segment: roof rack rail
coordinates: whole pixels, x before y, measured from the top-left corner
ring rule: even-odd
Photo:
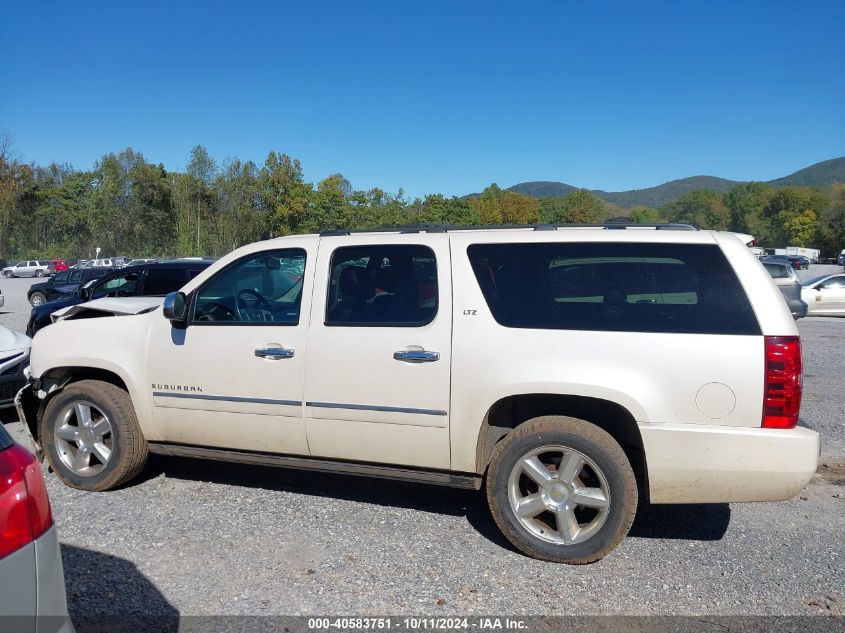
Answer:
[[[333,229],[320,232],[321,237],[340,236],[346,236],[359,233],[398,233],[402,234],[421,233],[441,233],[453,231],[490,230],[509,230],[518,229],[540,231],[552,231],[563,228],[595,228],[611,230],[619,230],[648,228],[658,230],[675,230],[696,231],[700,228],[690,224],[676,222],[658,223],[637,223],[622,217],[609,220],[603,223],[557,223],[533,224],[470,225],[421,224],[393,227],[386,227],[362,229]]]

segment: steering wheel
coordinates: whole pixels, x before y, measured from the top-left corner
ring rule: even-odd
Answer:
[[[251,318],[246,318],[243,311],[248,309],[245,303],[244,295],[250,295],[254,297],[256,303],[253,308],[264,310],[272,315],[272,308],[268,300],[255,290],[251,289],[242,289],[238,294],[235,303],[235,310],[240,321],[251,321]]]
[[[212,303],[205,307],[203,313],[198,316],[197,320],[210,322],[217,321],[233,321],[237,320],[237,316],[232,309],[219,303]]]

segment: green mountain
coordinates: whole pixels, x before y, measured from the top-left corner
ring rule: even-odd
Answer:
[[[608,192],[600,190],[592,190],[593,194],[606,201],[627,208],[639,206],[657,207],[677,199],[686,193],[699,189],[710,189],[725,193],[741,182],[712,176],[694,176],[664,183],[654,187],[618,192]],[[773,186],[799,186],[826,187],[836,183],[845,183],[845,156],[815,164],[778,179],[772,180],[767,183]],[[569,184],[552,181],[530,181],[514,185],[507,190],[540,198],[545,198],[563,196],[578,188]]]
[[[787,176],[768,182],[774,186],[799,186],[826,187],[836,183],[845,183],[845,156],[817,163]]]

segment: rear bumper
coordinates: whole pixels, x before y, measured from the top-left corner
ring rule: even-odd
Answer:
[[[803,427],[793,429],[770,429],[684,424],[652,424],[640,426],[646,455],[649,482],[650,502],[657,504],[680,503],[711,503],[786,500],[799,493],[817,471],[820,448],[819,434]]]

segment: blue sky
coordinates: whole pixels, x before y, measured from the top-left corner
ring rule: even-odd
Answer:
[[[647,187],[678,177],[707,174],[737,179],[771,179],[824,159],[845,155],[845,2],[598,2],[366,2],[112,2],[16,2],[4,7],[0,30],[0,130],[12,135],[15,155],[29,163],[69,162],[78,168],[90,168],[101,155],[130,146],[170,169],[183,169],[192,146],[203,143],[220,162],[230,156],[262,162],[271,148],[299,158],[309,181],[340,171],[358,188],[404,189],[410,197],[432,192],[461,195],[495,182],[505,187],[524,180],[558,180],[579,186],[615,190]]]

